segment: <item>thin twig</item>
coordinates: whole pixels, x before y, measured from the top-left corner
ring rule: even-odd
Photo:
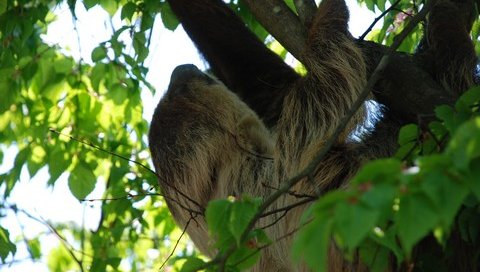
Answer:
[[[79,267],[80,271],[84,271],[83,265],[80,259],[79,260],[75,254],[76,251],[82,255],[85,256],[93,257],[88,255],[84,252],[76,249],[67,241],[65,237],[64,237],[46,220],[42,218],[38,218],[34,216],[28,212],[15,206],[4,206],[14,211],[15,215],[19,212],[23,213],[25,215],[29,218],[45,226],[54,234],[74,260],[77,264]]]
[[[147,166],[139,162],[105,149],[86,141],[84,141],[75,137],[61,132],[51,128],[49,128],[49,131],[53,133],[67,137],[75,141],[91,147],[111,155],[122,159],[135,164],[146,170],[154,175],[160,180],[160,176],[154,171]],[[197,201],[194,200],[174,186],[166,182],[165,184],[170,187],[177,192],[183,197],[198,207],[202,212],[203,214],[204,208],[204,207],[200,205]]]
[[[111,151],[105,149],[101,147],[97,146],[92,143],[82,140],[71,135],[63,133],[52,128],[49,128],[49,131],[56,134],[67,137],[75,141],[93,148],[99,150],[108,154],[122,159],[135,164],[146,170],[156,176],[158,175],[151,169],[147,166],[143,164],[132,159],[130,159],[122,155],[117,154]]]
[[[186,234],[187,229],[190,223],[196,216],[197,215],[191,215],[191,216],[187,222],[180,236],[177,240],[174,246],[174,247],[167,258],[164,261],[158,270],[161,271],[161,270],[166,264],[171,257],[172,257],[176,250],[182,237]]]
[[[291,190],[287,194],[297,198],[304,198],[317,199],[318,197],[314,195],[302,194],[296,193],[295,191]],[[264,186],[266,188],[274,190],[278,190],[279,188],[272,186],[264,182],[262,182],[262,186]]]
[[[314,201],[319,198],[314,198],[316,199],[306,199],[302,200],[290,205],[280,208],[268,212],[264,212],[261,217],[265,217],[281,212],[287,212],[292,209]]]
[[[374,20],[367,29],[358,39],[358,40],[363,41],[366,36],[373,28],[379,20],[386,16],[386,14],[396,7],[401,1],[402,0],[397,0],[397,1],[393,3],[390,7],[383,12],[377,17]]]
[[[278,222],[286,216],[289,210],[284,210],[282,214],[272,222],[264,226],[257,227],[260,229],[264,229],[263,230],[271,227],[278,223]]]
[[[179,201],[175,199],[165,195],[157,193],[147,193],[135,194],[127,193],[127,195],[117,197],[103,198],[82,199],[80,201],[92,202],[95,201],[114,201],[126,199],[136,198],[146,196],[160,196],[166,199],[176,203],[178,205],[183,209],[193,214],[199,215],[203,215],[204,214],[203,210],[201,211],[192,209],[188,207],[187,207]]]

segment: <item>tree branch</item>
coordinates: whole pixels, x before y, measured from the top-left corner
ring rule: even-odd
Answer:
[[[262,1],[254,0],[243,0],[260,24],[264,26],[271,35],[276,39],[295,57],[302,62],[305,63],[303,59],[307,36],[306,28],[302,24],[299,19],[289,7],[281,0],[266,0]]]
[[[448,93],[432,78],[430,74],[421,67],[415,58],[407,54],[391,51],[390,60],[382,70],[381,75],[373,89],[376,101],[386,106],[404,120],[413,121],[417,120],[419,116],[427,117],[432,116],[435,107],[440,104],[451,104],[457,99],[454,95]],[[305,64],[303,51],[306,45],[306,29],[295,14],[280,0],[268,0],[264,1],[244,0],[247,5],[258,21],[295,57]],[[371,76],[381,59],[388,49],[388,47],[373,42],[363,41],[362,37],[356,40],[358,46],[363,50],[368,69],[368,75]],[[310,2],[306,0],[302,2]]]
[[[399,4],[401,0],[397,0],[397,1],[393,3],[390,7],[383,12],[377,17],[374,20],[367,29],[358,39],[358,40],[363,41],[366,36],[373,28],[379,20],[386,16],[387,12],[388,13]]]
[[[315,1],[313,0],[294,0],[293,2],[294,4],[300,20],[302,22],[306,29],[309,29],[312,21],[316,12],[317,7]]]

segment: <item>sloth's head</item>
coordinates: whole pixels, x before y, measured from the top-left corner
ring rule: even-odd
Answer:
[[[155,167],[160,179],[160,184],[166,183],[179,188],[197,188],[204,191],[199,193],[198,199],[210,199],[208,197],[215,188],[215,175],[226,165],[242,156],[248,156],[252,154],[270,155],[273,144],[269,133],[262,122],[252,110],[224,85],[217,80],[205,74],[193,65],[180,65],[173,71],[168,90],[156,108],[149,133],[149,142]],[[203,183],[197,186],[191,183]]]

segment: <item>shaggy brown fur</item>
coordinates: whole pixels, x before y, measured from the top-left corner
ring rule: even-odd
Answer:
[[[365,65],[360,51],[354,44],[347,30],[348,12],[343,0],[324,0],[320,7],[310,34],[308,75],[289,88],[276,129],[269,131],[263,123],[251,109],[221,83],[207,77],[191,65],[178,67],[173,73],[169,90],[157,108],[151,125],[150,140],[154,163],[164,194],[175,202],[167,201],[174,217],[183,227],[192,215],[186,208],[198,210],[192,199],[204,208],[209,200],[242,195],[265,196],[271,193],[273,188],[280,188],[280,182],[297,173],[307,165],[333,131],[355,100],[366,83]],[[321,190],[350,176],[358,166],[358,160],[348,155],[353,144],[347,143],[347,136],[362,122],[365,115],[362,109],[355,116],[325,160],[319,165],[314,178],[314,183],[305,181],[296,185],[292,190],[313,196]],[[284,239],[264,250],[262,259],[252,271],[293,271],[289,255],[289,240]],[[288,213],[286,217],[266,230],[271,239],[275,240],[298,227],[299,218],[305,207],[300,207]],[[210,256],[214,255],[203,218],[197,218],[198,224],[191,224],[186,230],[198,248]],[[278,209],[297,202],[297,198],[287,195],[278,200],[270,209]],[[281,214],[276,214],[263,219],[258,224],[266,225],[275,221]],[[187,194],[190,199],[185,198],[180,192]]]
[[[242,25],[235,21],[228,26],[239,29],[238,42],[247,41],[251,49],[221,43],[201,42],[199,47],[213,65],[219,76],[235,93],[220,82],[207,76],[192,65],[178,66],[173,73],[168,91],[159,104],[154,114],[149,135],[150,147],[161,187],[174,218],[181,227],[185,227],[195,211],[202,211],[210,200],[232,196],[267,196],[280,187],[280,183],[303,169],[323,145],[358,96],[366,81],[366,69],[362,53],[355,45],[347,29],[348,13],[344,0],[323,0],[316,15],[309,34],[307,74],[303,79],[293,74],[276,57],[259,48],[259,44],[243,32]],[[357,150],[365,150],[365,144],[348,141],[348,136],[364,121],[365,113],[362,108],[355,116],[326,157],[318,166],[312,181],[299,182],[292,190],[298,193],[314,195],[320,192],[344,186],[365,158],[377,156],[360,154]],[[263,250],[261,259],[251,271],[306,271],[305,267],[294,267],[290,261],[289,252],[291,241],[288,237]],[[277,222],[265,231],[273,241],[298,227],[300,217],[306,206],[302,206],[289,211],[285,217],[276,214],[260,219],[259,226]],[[215,254],[203,217],[197,215],[195,223],[188,224],[187,232],[198,248],[209,257]],[[329,258],[330,271],[361,271],[365,268],[358,264],[347,264],[338,250],[332,245]],[[195,1],[171,0],[172,8],[181,15],[187,5],[206,6]],[[271,206],[272,211],[299,201],[294,196],[284,195]],[[186,30],[198,40],[203,25],[189,22]],[[264,95],[257,96],[256,92],[267,93],[272,97],[282,97],[281,101],[259,101]],[[268,82],[273,78],[283,78],[279,89]],[[439,77],[438,81],[447,82],[451,79],[439,73],[432,72]],[[437,52],[434,47],[429,47],[424,51],[430,54]],[[241,58],[253,52],[253,56],[248,59]],[[272,102],[269,108],[262,108],[265,103]],[[229,65],[238,61],[238,68]],[[184,23],[190,18],[180,16]],[[208,20],[198,14],[199,20]],[[242,82],[247,75],[249,82]],[[230,50],[243,50],[247,52],[236,52]],[[211,52],[226,49],[216,54]]]

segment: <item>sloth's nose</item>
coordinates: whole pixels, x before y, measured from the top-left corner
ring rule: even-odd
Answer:
[[[194,65],[192,64],[183,64],[185,65],[180,65],[175,68],[172,73],[170,83],[172,84],[181,83],[185,83],[195,78],[201,78],[206,76]]]
[[[211,84],[215,82],[213,79],[198,69],[195,65],[191,64],[183,64],[185,65],[180,65],[176,67],[172,73],[171,78],[170,84],[173,85],[182,84],[187,83],[192,80],[200,80],[204,81],[209,84]]]
[[[170,83],[168,88],[168,92],[170,96],[174,95],[173,96],[181,94],[185,94],[196,89],[192,87],[189,83],[193,81],[198,81],[206,83],[207,85],[214,84],[216,81],[198,69],[195,65],[191,64],[185,64],[176,67],[172,73]]]

